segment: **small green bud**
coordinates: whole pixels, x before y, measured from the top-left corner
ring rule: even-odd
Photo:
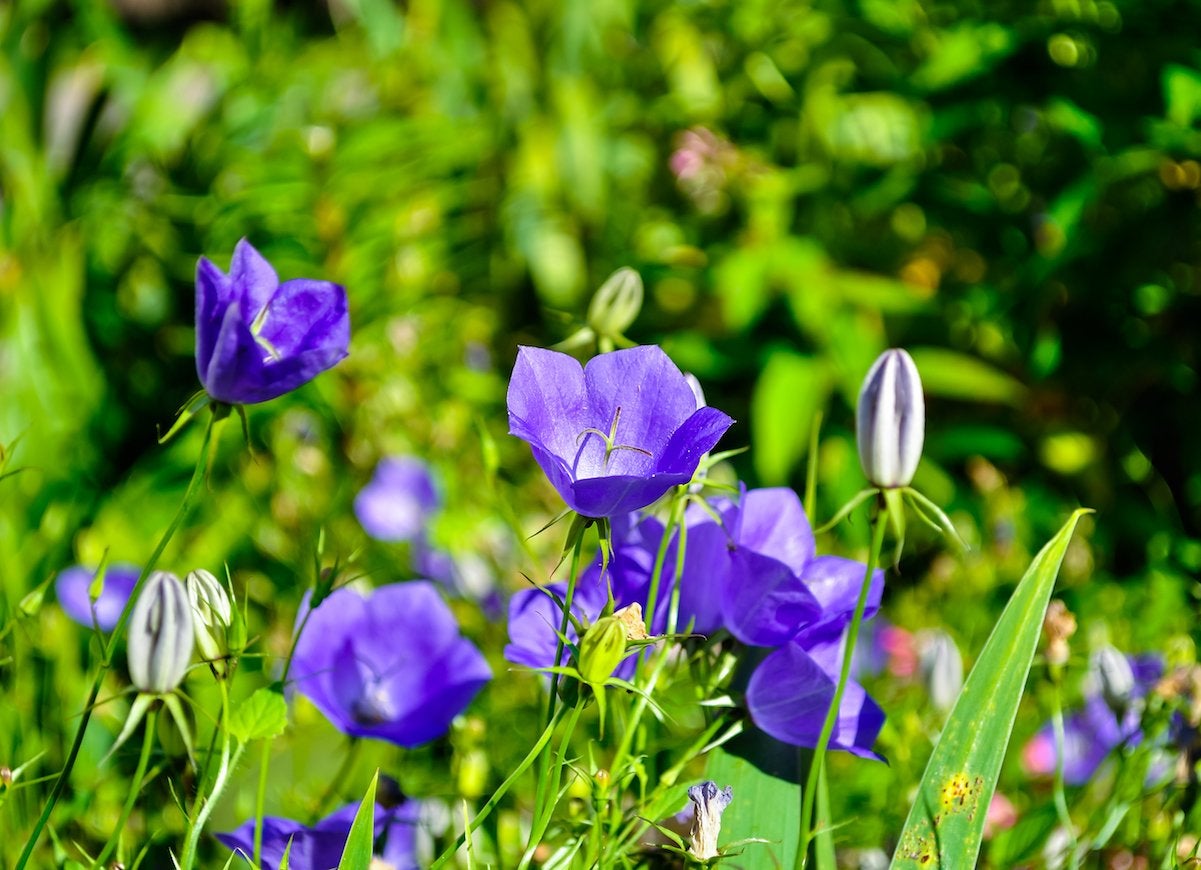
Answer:
[[[225,589],[211,572],[198,568],[187,575],[185,583],[192,612],[196,643],[204,659],[211,661],[223,658],[228,651],[227,632],[232,620],[232,611],[229,597]]]
[[[194,644],[194,627],[186,590],[178,578],[169,572],[158,571],[151,575],[134,606],[129,623],[127,653],[131,681],[142,693],[163,694],[173,691],[183,679],[192,655]]]
[[[638,316],[643,302],[644,292],[642,278],[632,268],[624,267],[614,272],[597,291],[590,304],[587,316],[587,324],[599,337],[620,338]]]
[[[612,616],[600,619],[586,630],[580,644],[579,671],[584,681],[593,684],[603,684],[626,655],[627,628],[620,618]]]

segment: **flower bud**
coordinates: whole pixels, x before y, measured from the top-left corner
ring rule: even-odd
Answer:
[[[609,616],[600,619],[586,630],[580,644],[579,672],[584,681],[593,684],[603,684],[626,655],[627,628],[617,616]]]
[[[921,456],[924,434],[924,402],[920,378],[912,358],[903,349],[892,349],[883,353],[869,370],[859,395],[857,419],[857,436],[859,456],[865,475],[872,484],[883,489],[906,487],[911,482]]]
[[[700,861],[707,861],[719,856],[717,844],[720,833],[721,815],[732,800],[733,792],[732,786],[728,786],[722,791],[713,780],[688,788],[688,797],[694,805],[694,815],[690,833],[690,853]]]
[[[926,635],[919,658],[920,671],[931,700],[936,709],[945,713],[953,706],[963,686],[964,678],[962,657],[952,638],[945,631],[935,630]]]
[[[202,657],[210,661],[222,658],[229,651],[225,633],[232,623],[232,608],[227,592],[212,573],[203,569],[197,569],[187,575],[185,583],[192,612],[196,643],[200,650]]]
[[[587,315],[587,325],[599,336],[613,338],[622,336],[639,314],[643,300],[644,292],[642,279],[636,271],[626,266],[615,271],[598,290],[591,301]]]
[[[141,692],[161,694],[172,691],[182,681],[193,652],[194,632],[192,613],[185,588],[176,576],[167,572],[159,571],[151,575],[134,606],[129,623],[127,651],[131,681]]]
[[[1106,645],[1093,653],[1090,663],[1091,675],[1097,690],[1107,705],[1118,716],[1123,715],[1130,705],[1135,687],[1134,673],[1127,657],[1111,645]]]

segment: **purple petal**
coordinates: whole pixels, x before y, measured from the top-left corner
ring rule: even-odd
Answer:
[[[607,517],[630,512],[654,503],[671,488],[688,482],[692,475],[690,471],[688,474],[651,474],[647,476],[617,476],[597,477],[575,481],[564,501],[577,512],[587,517]]]
[[[579,437],[587,427],[594,425],[588,412],[583,369],[575,359],[567,355],[539,348],[520,347],[507,392],[510,433],[539,448],[567,469],[579,446]],[[546,470],[543,459],[538,462]]]
[[[732,566],[729,580],[723,589],[722,604],[726,626],[734,636],[746,643],[759,646],[775,646],[790,640],[819,610],[817,601],[799,577],[785,564],[762,554],[740,547],[729,555]]]
[[[657,470],[664,472],[686,474],[691,478],[704,454],[710,451],[734,422],[731,417],[713,407],[703,407],[691,414],[673,434],[659,456]]]
[[[806,567],[802,576],[803,581],[819,602],[821,610],[820,622],[836,622],[846,626],[850,622],[865,578],[866,566],[859,562],[835,556],[823,556],[813,559]],[[870,619],[878,611],[883,592],[884,572],[877,568],[873,573],[863,619]]]
[[[236,244],[230,267],[229,278],[232,287],[236,288],[241,315],[245,323],[252,324],[277,290],[279,286],[278,275],[270,264],[244,237]]]
[[[207,369],[200,377],[205,389],[214,399],[233,404],[249,403],[254,400],[246,398],[261,390],[266,379],[263,373],[263,349],[254,339],[247,322],[243,320],[238,306],[230,305],[225,311]]]
[[[103,591],[95,603],[95,622],[101,631],[111,631],[116,625],[140,574],[140,569],[127,563],[107,566]],[[89,588],[95,576],[95,572],[80,566],[72,566],[59,573],[55,585],[57,598],[64,611],[71,619],[88,628],[93,627],[92,604],[89,597]]]
[[[724,626],[722,603],[726,588],[730,581],[730,539],[726,530],[701,509],[693,506],[686,513],[685,519],[687,530],[684,567],[680,580],[679,627],[682,631],[692,623],[692,631],[702,634],[713,632]],[[675,565],[678,535],[666,556],[665,565]]]
[[[286,358],[317,348],[335,348],[345,353],[349,340],[349,321],[345,288],[330,282],[307,279],[296,279],[284,283],[270,300],[260,321],[258,336],[272,348],[278,358]]]
[[[433,478],[428,466],[420,460],[409,457],[389,457],[379,463],[372,478],[354,499],[354,510],[357,518],[368,534],[375,539],[388,542],[409,541],[419,538],[425,530],[431,514],[439,508],[440,502]]]
[[[203,383],[207,379],[207,374],[226,309],[232,303],[232,286],[227,276],[207,258],[201,257],[197,264],[196,279],[196,359],[198,376]]]
[[[746,491],[740,501],[741,523],[736,537],[739,545],[771,557],[787,566],[800,576],[815,554],[814,536],[800,500],[795,491],[787,488],[767,488]]]
[[[768,656],[751,675],[746,694],[748,708],[756,725],[771,736],[792,745],[815,747],[835,691],[835,682],[796,642],[785,645]],[[830,746],[866,758],[880,758],[871,750],[884,720],[884,713],[857,683],[847,682]]]

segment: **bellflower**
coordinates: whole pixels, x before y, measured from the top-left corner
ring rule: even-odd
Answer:
[[[236,245],[228,275],[203,256],[198,262],[196,276],[196,355],[198,376],[206,392],[214,399],[229,404],[249,404],[267,401],[301,386],[348,355],[349,321],[345,289],[334,283],[310,279],[294,279],[281,284],[273,267],[244,238]]]
[[[184,677],[194,649],[194,630],[192,612],[185,586],[175,575],[157,570],[151,575],[134,605],[129,621],[127,646],[128,664],[131,681],[139,691],[151,694],[163,694],[173,691]]]
[[[263,817],[261,864],[262,870],[278,870],[287,850],[289,870],[328,870],[339,864],[359,805],[351,803],[309,827],[290,819],[278,817]],[[386,809],[378,805],[374,809],[374,835],[379,850],[376,856],[393,870],[418,870],[419,865],[416,857],[416,835],[421,805],[419,801],[407,800],[397,806]],[[247,857],[253,854],[255,820],[251,818],[232,832],[216,834],[217,839],[228,848]]]
[[[387,457],[379,463],[371,479],[354,500],[354,512],[366,532],[377,540],[388,542],[412,541],[422,537],[430,517],[440,506],[440,500],[430,468],[422,461],[413,457]]]
[[[671,487],[689,482],[704,454],[714,447],[733,420],[714,408],[700,407],[683,374],[658,346],[641,346],[596,356],[583,368],[574,358],[550,350],[521,346],[507,392],[510,432],[530,444],[536,460],[570,508],[587,517],[610,517],[645,507],[664,495]]]
[[[460,634],[456,620],[431,583],[424,581],[384,585],[365,598],[350,588],[337,589],[313,611],[296,645],[292,668],[297,690],[307,696],[338,729],[351,736],[374,737],[404,746],[415,746],[440,737],[491,676],[491,670],[479,650]],[[299,628],[309,607],[307,597],[296,622]]]
[[[116,625],[140,574],[140,569],[131,565],[117,564],[106,567],[103,591],[94,604],[95,623],[101,631],[111,631]],[[93,603],[90,598],[89,590],[96,573],[81,566],[73,566],[60,572],[55,582],[56,595],[65,613],[73,620],[89,628],[93,627]]]
[[[861,464],[866,477],[875,486],[884,489],[907,487],[912,480],[922,453],[925,424],[924,402],[920,378],[912,358],[903,349],[891,349],[882,354],[869,370],[859,394],[857,418],[857,442]]]
[[[1102,694],[1101,687],[1091,680],[1085,684],[1085,707],[1064,717],[1064,781],[1069,785],[1081,785],[1087,782],[1114,749],[1124,744],[1133,746],[1142,741],[1141,720],[1141,701],[1161,677],[1163,670],[1163,660],[1155,655],[1127,657],[1133,680],[1128,697],[1128,702],[1121,715],[1116,714]],[[1022,764],[1027,773],[1037,776],[1049,776],[1054,774],[1057,758],[1053,727],[1049,722],[1022,749]]]

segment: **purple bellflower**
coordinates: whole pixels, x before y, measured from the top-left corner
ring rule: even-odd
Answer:
[[[1098,685],[1086,685],[1084,708],[1064,716],[1064,783],[1075,786],[1087,783],[1112,751],[1123,744],[1133,746],[1141,742],[1143,736],[1140,726],[1142,707],[1141,701],[1163,674],[1163,658],[1153,655],[1128,657],[1133,679],[1129,705],[1120,714],[1110,707]],[[1055,771],[1057,758],[1053,727],[1049,722],[1025,744],[1022,751],[1022,765],[1028,774],[1035,776],[1053,776]]]
[[[354,513],[366,532],[374,539],[386,542],[414,541],[422,537],[430,516],[440,508],[440,500],[432,474],[425,463],[415,457],[387,457],[379,463],[371,479],[354,500]]]
[[[281,284],[273,267],[244,238],[236,245],[228,275],[203,256],[198,262],[196,276],[196,355],[198,376],[206,392],[215,400],[230,404],[250,404],[267,401],[301,386],[348,355],[349,321],[345,289],[334,283],[309,279],[294,279]]]
[[[640,346],[595,356],[584,368],[569,355],[532,347],[520,347],[508,390],[510,433],[530,443],[534,457],[569,507],[587,517],[610,517],[645,507],[664,495],[671,487],[689,482],[704,454],[714,447],[733,420],[715,408],[699,407],[692,389],[679,369],[658,346]]]
[[[289,870],[329,870],[339,863],[359,805],[351,803],[309,827],[290,819],[278,817],[264,817],[261,860],[262,870],[278,870],[287,849]],[[409,800],[387,810],[376,804],[374,815],[374,829],[379,858],[392,870],[417,870],[416,836],[421,804],[414,800]],[[217,839],[228,848],[247,857],[252,856],[255,822],[252,817],[232,832],[216,834]]]
[[[296,689],[308,697],[339,730],[351,736],[371,737],[410,747],[425,743],[446,733],[453,718],[464,710],[492,673],[480,650],[460,634],[456,620],[431,583],[422,581],[392,584],[378,588],[367,599],[347,587],[335,591],[312,612],[296,646],[292,668]],[[308,609],[307,596],[297,620],[298,628]]]
[[[140,574],[140,568],[124,564],[109,565],[106,570],[103,591],[95,603],[95,623],[101,631],[111,631],[116,625]],[[89,628],[93,627],[92,604],[89,595],[89,588],[95,576],[95,572],[80,566],[72,566],[59,573],[55,583],[56,595],[64,611],[73,620]]]

